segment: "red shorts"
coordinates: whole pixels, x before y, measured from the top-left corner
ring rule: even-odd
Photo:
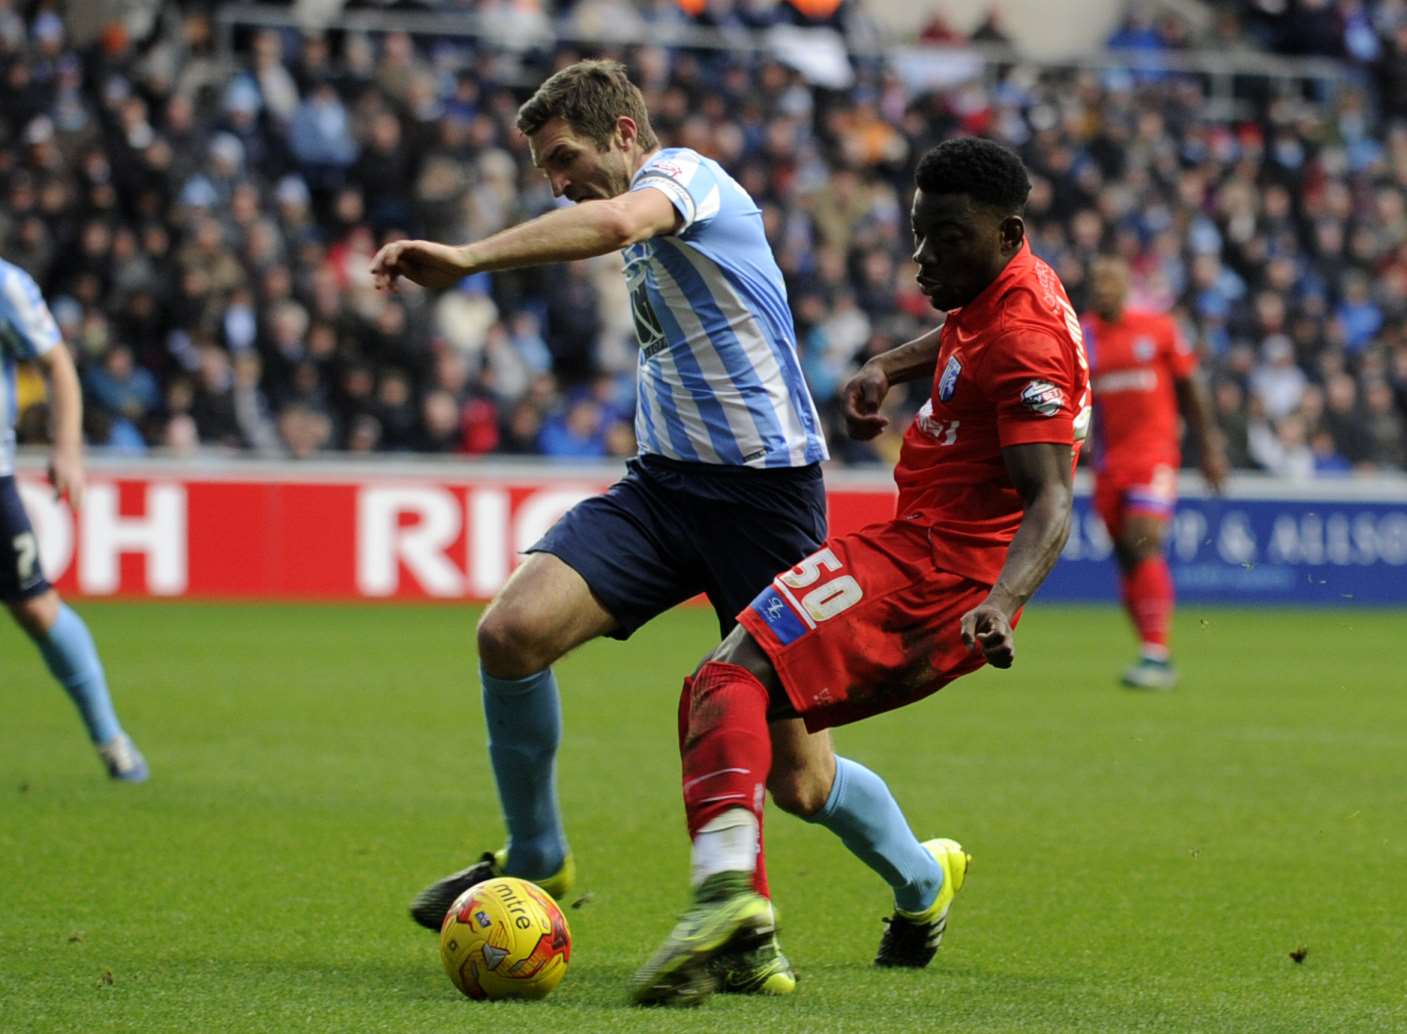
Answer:
[[[1176,501],[1176,472],[1169,465],[1157,465],[1152,467],[1111,469],[1099,472],[1096,477],[1093,505],[1111,535],[1116,537],[1120,534],[1125,518],[1132,515],[1149,516],[1166,520],[1172,517]]]
[[[985,599],[990,587],[939,568],[934,561],[927,526],[894,520],[826,541],[825,546],[776,579],[737,618],[768,654],[793,707],[811,731],[851,722],[915,702],[986,663],[980,651],[970,651],[961,640],[960,617]]]

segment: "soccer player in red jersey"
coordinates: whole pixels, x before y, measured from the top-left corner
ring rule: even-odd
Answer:
[[[1163,547],[1176,496],[1176,473],[1180,464],[1179,410],[1196,438],[1203,473],[1212,491],[1220,492],[1228,465],[1194,355],[1168,315],[1126,308],[1128,269],[1122,260],[1106,256],[1091,266],[1091,310],[1083,324],[1096,402],[1092,453],[1097,473],[1094,506],[1110,532],[1120,572],[1121,598],[1142,644],[1139,660],[1124,673],[1122,683],[1130,688],[1164,690],[1174,687],[1177,678],[1169,653],[1169,627],[1174,604],[1174,586]]]
[[[766,780],[816,779],[815,798],[824,800],[835,778],[829,736],[811,736],[808,758],[773,756],[768,725],[792,721],[815,733],[920,700],[986,663],[1009,668],[1015,657],[1014,630],[1023,607],[1053,566],[1071,529],[1073,467],[1090,418],[1089,380],[1078,318],[1053,270],[1031,252],[1020,213],[1031,185],[1016,154],[992,141],[961,138],[933,148],[919,163],[911,215],[919,284],[935,308],[949,312],[944,326],[870,361],[844,388],[851,435],[871,438],[886,426],[879,407],[891,386],[922,377],[931,381],[931,395],[907,432],[895,475],[900,492],[894,520],[835,538],[778,578],[741,613],[736,627],[684,685],[679,720],[685,807],[693,845],[694,903],[635,980],[631,995],[639,1003],[693,1004],[713,990],[708,961],[724,947],[771,935],[773,912],[751,888],[755,846],[729,823],[727,840],[716,832],[719,818],[745,819],[748,831],[760,831]],[[896,908],[875,960],[879,965],[921,967],[931,960],[944,932],[950,905],[965,878],[969,856],[955,840],[925,842],[944,878],[920,908]]]

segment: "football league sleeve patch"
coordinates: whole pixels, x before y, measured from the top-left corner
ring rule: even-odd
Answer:
[[[1000,342],[990,355],[986,371],[986,392],[996,405],[998,436],[1002,447],[1039,443],[1074,444],[1077,439],[1076,423],[1085,401],[1076,395],[1081,390],[1072,377],[1074,365],[1067,345],[1062,345],[1054,335],[1035,330],[1022,330]]]
[[[688,151],[671,150],[660,154],[646,164],[632,185],[631,190],[655,189],[665,194],[681,217],[681,223],[675,235],[682,235],[693,227],[705,225],[719,212],[720,198],[717,181],[700,156]]]

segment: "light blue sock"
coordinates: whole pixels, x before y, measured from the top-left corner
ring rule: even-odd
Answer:
[[[808,820],[822,825],[838,835],[847,848],[881,876],[893,889],[897,908],[907,912],[920,912],[933,904],[943,883],[943,869],[916,838],[886,784],[878,775],[856,762],[837,756],[835,779],[826,804]]]
[[[508,833],[508,856],[505,872],[529,878],[543,878],[559,871],[568,849],[559,814],[555,782],[555,758],[561,735],[561,715],[558,688],[550,668],[522,679],[497,679],[480,669],[487,726],[489,752]]]
[[[57,619],[44,637],[35,640],[51,674],[66,690],[78,708],[93,743],[99,745],[108,743],[122,732],[112,706],[102,665],[93,640],[83,620],[65,604],[61,603]]]

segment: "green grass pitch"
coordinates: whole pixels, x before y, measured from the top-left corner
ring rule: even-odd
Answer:
[[[1113,685],[1131,640],[1116,610],[1036,604],[1021,629],[1017,667],[979,673],[915,708],[836,732],[838,749],[883,773],[921,836],[957,836],[977,859],[936,962],[926,972],[877,972],[870,964],[888,908],[886,889],[825,831],[773,811],[766,839],[785,946],[802,976],[798,994],[782,1001],[716,997],[694,1013],[633,1010],[624,1004],[626,982],[683,905],[687,867],[673,730],[679,680],[715,639],[711,614],[698,608],[666,615],[628,644],[594,643],[559,666],[567,722],[560,791],[580,869],[573,964],[561,989],[543,1003],[471,1004],[441,973],[435,938],[409,923],[405,906],[418,887],[501,840],[471,656],[473,610],[464,607],[142,604],[82,605],[102,648],[123,718],[154,766],[148,786],[108,784],[68,703],[13,625],[0,629],[0,1028],[8,1032],[131,1032],[756,1031],[1407,1031],[1407,685],[1403,613],[1181,610],[1176,633],[1185,685],[1170,695],[1132,695]]]

